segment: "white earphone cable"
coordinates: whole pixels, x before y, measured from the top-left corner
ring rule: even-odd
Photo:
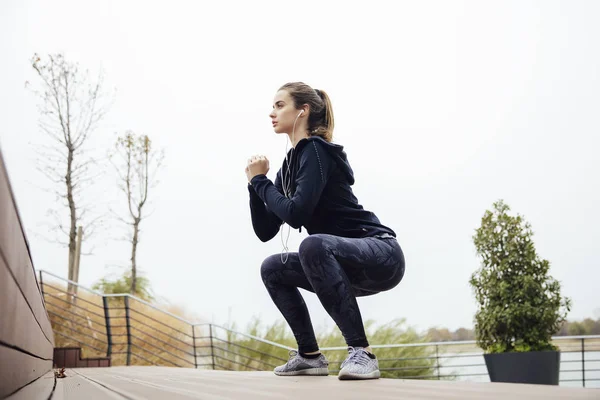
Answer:
[[[286,141],[286,172],[284,175],[282,171],[282,185],[285,197],[289,199],[291,196],[291,187],[292,179],[290,175],[290,163],[293,158],[294,148],[293,144],[295,137],[295,129],[296,123],[298,119],[303,112],[303,109],[297,116],[294,122],[291,141],[292,141],[292,147],[289,159],[288,158],[288,151],[287,149],[288,141]],[[287,262],[289,254],[289,249],[287,244],[289,239],[291,227],[288,225],[287,237],[284,242],[284,237],[283,239],[285,221],[281,226],[281,239],[283,248],[281,255],[281,260],[284,265]]]

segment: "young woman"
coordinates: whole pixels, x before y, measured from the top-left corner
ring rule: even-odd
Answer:
[[[266,242],[276,236],[283,223],[297,229],[305,228],[309,236],[302,241],[297,252],[288,253],[286,245],[282,254],[273,255],[264,260],[261,269],[262,279],[271,298],[288,323],[297,341],[298,351],[291,352],[289,361],[273,371],[278,375],[328,375],[328,361],[320,352],[307,308],[298,288],[315,293],[325,309],[340,329],[349,348],[349,355],[341,365],[338,379],[371,379],[380,377],[378,362],[368,343],[356,297],[370,295],[394,288],[403,278],[405,267],[404,256],[394,231],[381,223],[374,213],[366,210],[360,205],[351,188],[355,181],[353,173],[342,146],[331,143],[334,124],[333,111],[328,95],[301,82],[286,83],[277,91],[270,116],[275,132],[288,134],[292,147],[285,158],[273,184],[267,177],[269,162],[264,156],[255,156],[248,160],[246,171],[249,184],[251,218],[255,233],[261,241]]]

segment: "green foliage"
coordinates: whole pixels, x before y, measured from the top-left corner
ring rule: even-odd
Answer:
[[[248,338],[236,336],[232,334],[227,337],[228,343],[217,345],[221,348],[215,351],[219,364],[225,368],[237,370],[269,370],[286,362],[289,356],[287,350]],[[413,376],[430,376],[434,374],[435,359],[425,358],[434,355],[434,348],[425,346],[415,346],[411,347],[387,348],[377,348],[373,350],[378,358],[383,377],[392,378],[399,378]],[[370,344],[401,344],[426,342],[414,329],[404,327],[404,320],[397,320],[385,325],[376,327],[373,321],[366,321],[365,328]],[[279,321],[270,326],[263,328],[259,320],[255,318],[248,327],[245,333],[294,348],[298,347],[294,337],[285,321]],[[331,331],[318,334],[317,338],[320,348],[333,347],[346,347],[345,341],[338,328],[334,327]],[[330,368],[332,372],[338,369],[340,364],[347,356],[347,350],[340,351],[323,351],[330,362]],[[386,371],[389,367],[396,370]]]
[[[413,346],[409,347],[381,348],[374,348],[373,352],[378,356],[382,378],[400,378],[430,376],[434,375],[436,362],[434,358],[427,358],[435,355],[435,347],[423,346]],[[369,341],[372,345],[379,344],[411,344],[426,343],[427,339],[423,337],[412,328],[405,326],[405,319],[399,319],[378,327],[372,320],[365,322],[365,329]],[[325,333],[319,338],[319,342],[322,347],[335,346],[346,346],[338,327],[334,327],[329,333]],[[333,367],[337,369],[347,355],[346,351],[326,354]]]
[[[105,294],[126,294],[130,293],[132,280],[131,271],[129,271],[115,280],[111,280],[107,278],[102,278],[92,286],[92,289],[99,291]],[[136,278],[137,283],[136,286],[136,291],[133,295],[139,298],[150,302],[155,299],[151,292],[151,286],[149,281],[146,277],[138,276]]]
[[[470,283],[474,291],[478,306],[475,318],[475,332],[478,345],[485,351],[489,353],[554,350],[555,346],[551,342],[551,336],[558,332],[570,308],[571,300],[560,295],[560,283],[548,275],[550,265],[548,261],[538,258],[532,238],[533,234],[529,223],[525,222],[521,216],[511,216],[507,212],[511,209],[501,200],[493,204],[494,211],[486,211],[473,238],[477,253],[482,261],[480,268],[471,276]]]

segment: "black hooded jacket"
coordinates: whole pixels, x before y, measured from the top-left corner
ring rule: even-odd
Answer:
[[[327,142],[318,136],[301,139],[294,148],[290,150],[273,184],[264,174],[253,177],[249,185],[251,217],[254,230],[260,240],[266,242],[275,236],[283,222],[299,230],[303,225],[309,234],[322,233],[351,238],[359,238],[385,234],[396,236],[393,230],[381,224],[375,214],[364,209],[358,202],[351,189],[355,181],[352,169],[349,164],[343,146]]]

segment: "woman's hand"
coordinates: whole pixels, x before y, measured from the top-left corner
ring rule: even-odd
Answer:
[[[249,183],[254,176],[263,174],[266,175],[269,170],[269,162],[267,158],[263,156],[252,156],[248,161],[247,166],[245,170],[248,181]]]

